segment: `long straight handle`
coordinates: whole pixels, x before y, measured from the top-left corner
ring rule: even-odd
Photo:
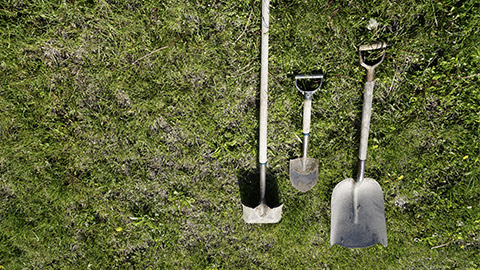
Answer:
[[[264,165],[267,161],[267,121],[268,93],[268,40],[269,18],[269,0],[262,0],[262,27],[261,50],[261,71],[260,94],[260,120],[259,127],[260,125],[259,138],[259,163]]]
[[[375,81],[368,81],[365,83],[363,107],[362,113],[361,134],[360,140],[359,159],[362,161],[366,160],[368,143],[369,131],[370,122],[372,106],[373,92]]]

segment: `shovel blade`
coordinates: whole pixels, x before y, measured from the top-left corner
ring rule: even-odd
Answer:
[[[273,208],[268,207],[266,204],[261,203],[261,204],[254,208],[248,207],[242,204],[243,208],[243,218],[246,223],[278,223],[281,219],[282,213],[282,209],[283,205]]]
[[[383,192],[379,184],[373,179],[366,178],[360,183],[356,183],[354,179],[350,178],[342,181],[333,190],[331,202],[331,231],[330,246],[336,244],[344,247],[353,248],[359,248],[368,247],[378,243],[387,246],[387,237],[384,210],[384,205]]]
[[[317,159],[311,158],[299,158],[290,160],[289,170],[291,185],[301,192],[305,192],[313,188],[316,183],[318,179],[318,165],[319,163]]]

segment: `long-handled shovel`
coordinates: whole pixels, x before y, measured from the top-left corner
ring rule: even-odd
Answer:
[[[301,192],[305,192],[311,189],[316,184],[318,177],[318,160],[313,158],[308,158],[307,154],[310,129],[311,112],[313,95],[321,86],[323,79],[323,74],[317,74],[313,75],[299,75],[295,76],[295,86],[304,96],[303,125],[303,156],[300,158],[290,160],[289,169],[291,185]],[[304,90],[299,87],[298,80],[302,79],[320,80],[320,82],[316,88],[312,90]]]
[[[367,149],[374,82],[374,69],[383,61],[385,54],[386,43],[376,43],[376,44],[360,46],[359,50],[360,64],[367,69],[367,80],[365,87],[362,117],[359,157],[358,174],[356,179],[350,178],[341,181],[333,190],[331,202],[331,231],[330,246],[337,244],[344,247],[355,248],[369,247],[377,243],[387,246],[386,222],[385,222],[383,193],[381,187],[375,180],[368,178],[364,178],[365,162],[367,154]],[[379,61],[372,65],[368,65],[363,61],[362,52],[377,49],[383,49],[382,55]]]
[[[259,149],[260,184],[260,203],[256,208],[251,208],[243,205],[243,218],[246,223],[277,223],[280,221],[282,213],[282,205],[272,208],[268,207],[265,200],[266,178],[267,148],[267,109],[268,71],[268,39],[269,17],[269,0],[262,0],[262,29],[261,52],[261,75],[260,98],[260,116]]]

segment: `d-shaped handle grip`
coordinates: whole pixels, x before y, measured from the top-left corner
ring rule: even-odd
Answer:
[[[312,99],[314,93],[321,87],[323,80],[323,74],[319,74],[305,75],[300,74],[295,76],[295,85],[298,90],[304,95],[305,99],[309,100]],[[311,90],[305,90],[300,88],[298,84],[298,80],[308,79],[315,80],[321,79],[319,84],[315,89]]]

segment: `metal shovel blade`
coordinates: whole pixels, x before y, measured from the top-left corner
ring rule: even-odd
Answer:
[[[318,171],[319,163],[317,159],[306,157],[308,158],[299,158],[290,160],[289,170],[291,185],[301,192],[305,192],[313,188],[317,181],[318,177]]]
[[[254,208],[248,207],[242,204],[243,208],[243,218],[246,223],[278,223],[281,219],[282,213],[282,209],[283,205],[273,208],[268,207],[266,204],[261,203],[261,204]]]
[[[387,237],[384,210],[384,205],[383,192],[379,184],[374,179],[365,178],[361,183],[357,183],[354,179],[350,178],[342,181],[335,187],[332,194],[331,207],[331,231],[330,246],[337,244],[344,247],[357,248],[369,247],[377,243],[387,246]]]

